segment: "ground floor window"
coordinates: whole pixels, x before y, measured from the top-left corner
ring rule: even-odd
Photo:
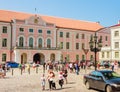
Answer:
[[[7,55],[4,53],[2,55],[2,61],[4,61],[5,63]]]

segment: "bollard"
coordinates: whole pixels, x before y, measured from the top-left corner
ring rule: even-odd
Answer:
[[[38,67],[36,67],[36,73],[38,73]]]
[[[28,72],[30,75],[30,69],[29,67]]]
[[[21,69],[21,76],[22,74],[22,67]]]
[[[14,71],[12,67],[12,77],[13,75],[13,71]]]

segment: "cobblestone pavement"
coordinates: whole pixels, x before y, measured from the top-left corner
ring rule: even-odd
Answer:
[[[43,71],[42,72],[42,68],[41,66],[38,70],[38,73],[36,73],[36,70],[31,69],[31,73],[29,75],[26,70],[21,76],[21,73],[19,69],[15,69],[13,72],[13,76],[12,77],[12,72],[10,71],[11,72],[7,72],[7,75],[5,79],[0,79],[0,92],[42,92],[40,82],[40,76],[42,75]],[[101,92],[93,89],[87,90],[84,84],[83,83],[83,76],[85,72],[85,70],[81,70],[79,75],[77,75],[74,73],[68,73],[68,84],[64,84],[63,88],[62,90],[58,84],[58,72],[55,72],[56,77],[55,78],[56,85],[57,89],[55,90],[50,91],[53,92]],[[49,92],[48,82],[46,80],[46,90],[43,92]],[[87,73],[91,71],[92,70],[87,70]],[[45,74],[47,77],[47,72]]]

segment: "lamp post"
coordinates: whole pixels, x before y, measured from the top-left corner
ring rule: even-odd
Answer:
[[[93,53],[94,51],[95,57],[95,70],[97,70],[97,63],[96,59],[97,51],[98,53],[101,49],[102,45],[102,41],[101,37],[98,41],[98,38],[96,34],[96,31],[94,37],[92,35],[89,43],[90,49]]]
[[[85,65],[85,74],[87,71],[87,54],[89,50],[90,49],[87,49],[83,48],[83,50],[86,56]]]

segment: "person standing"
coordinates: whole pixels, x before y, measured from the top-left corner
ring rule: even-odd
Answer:
[[[42,90],[45,90],[45,75],[44,73],[41,77],[41,82]]]

